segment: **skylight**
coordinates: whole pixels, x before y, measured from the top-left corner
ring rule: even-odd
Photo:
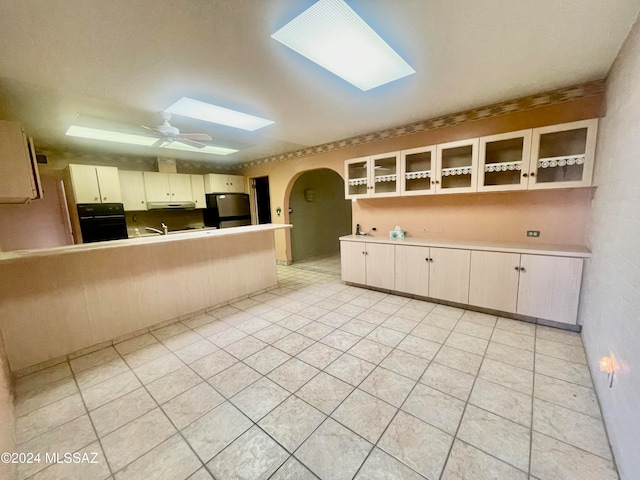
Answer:
[[[272,35],[271,37],[364,91],[368,90],[415,73],[414,69],[387,44],[377,33],[342,0],[320,0]]]
[[[273,121],[237,111],[185,97],[184,97],[166,109],[166,112],[218,124],[246,130],[253,131],[274,123]]]

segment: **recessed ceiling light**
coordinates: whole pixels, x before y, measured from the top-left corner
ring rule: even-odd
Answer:
[[[342,0],[320,0],[272,35],[271,37],[359,88],[365,91],[415,73],[414,69],[401,57],[360,17]]]
[[[170,144],[165,146],[164,148],[196,152],[202,153],[206,153],[220,155],[226,155],[237,152],[239,150],[230,148],[208,145],[202,148],[197,148],[184,144],[180,142],[174,142]]]
[[[66,135],[76,137],[100,140],[151,147],[158,142],[159,138],[102,129],[73,125],[66,130]],[[212,145],[207,145],[202,148],[197,148],[178,142],[174,142],[162,147],[173,149],[219,155],[226,155],[237,152],[237,149],[223,147]]]
[[[66,135],[71,136],[85,138],[138,145],[150,146],[157,142],[158,138],[107,130],[73,125],[66,130]]]
[[[233,110],[192,99],[187,97],[183,97],[164,111],[171,113],[197,119],[217,124],[253,131],[274,123],[273,121]]]

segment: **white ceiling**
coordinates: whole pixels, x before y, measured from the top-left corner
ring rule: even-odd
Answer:
[[[352,7],[416,69],[416,74],[364,93],[271,39],[270,35],[314,2],[302,0],[2,0],[0,10],[0,118],[21,121],[40,148],[157,155],[229,164],[255,159],[556,88],[604,78],[640,9],[640,0],[346,0]],[[209,132],[219,142],[242,147],[238,153],[222,157],[69,138],[63,134],[78,114],[135,124],[158,124],[158,113],[184,95],[275,120],[275,124],[252,133],[174,117],[172,123],[183,131]]]

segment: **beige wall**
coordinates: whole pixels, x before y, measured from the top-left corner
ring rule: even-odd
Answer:
[[[436,217],[443,236],[462,239],[480,239],[479,235],[491,235],[491,240],[526,240],[525,229],[542,229],[541,243],[583,243],[590,202],[588,188],[580,191],[564,190],[543,193],[527,192],[492,194],[485,193],[409,199],[374,199],[355,202],[353,208],[353,222],[377,227],[379,235],[388,236],[387,230],[398,223],[393,216],[403,211],[401,227],[415,236],[428,236],[434,232],[423,232],[429,217]],[[505,132],[598,117],[603,98],[596,96],[504,115],[404,136],[381,140],[305,157],[246,168],[241,172],[249,177],[269,175],[273,223],[289,223],[288,208],[289,193],[294,181],[302,172],[318,168],[330,168],[343,175],[344,160],[353,158]],[[277,258],[283,261],[291,261],[290,232],[286,231],[276,235]],[[276,207],[281,207],[283,213],[279,218],[276,214]],[[502,209],[504,216],[495,212],[498,208]],[[546,211],[540,211],[541,205]],[[471,219],[471,224],[464,223]]]
[[[592,259],[586,263],[579,320],[583,325],[583,337],[596,389],[602,408],[609,436],[622,480],[635,480],[640,478],[640,205],[638,182],[640,175],[640,21],[636,21],[612,68],[607,81],[605,117],[600,122],[594,182],[597,186],[588,233],[588,244],[594,253]],[[599,371],[598,364],[602,356],[612,356],[617,364],[613,387],[609,388],[606,375]]]
[[[14,407],[12,399],[9,372],[7,360],[4,348],[4,343],[0,332],[0,453],[5,452],[11,452],[15,451],[15,422]],[[15,465],[0,463],[0,479],[11,480],[17,477],[17,471]]]

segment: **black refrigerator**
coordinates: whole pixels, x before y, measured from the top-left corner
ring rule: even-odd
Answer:
[[[251,225],[250,198],[248,194],[236,193],[228,193],[226,194],[206,194],[206,208],[203,213],[204,221],[205,225],[211,227],[224,228],[247,225]]]

